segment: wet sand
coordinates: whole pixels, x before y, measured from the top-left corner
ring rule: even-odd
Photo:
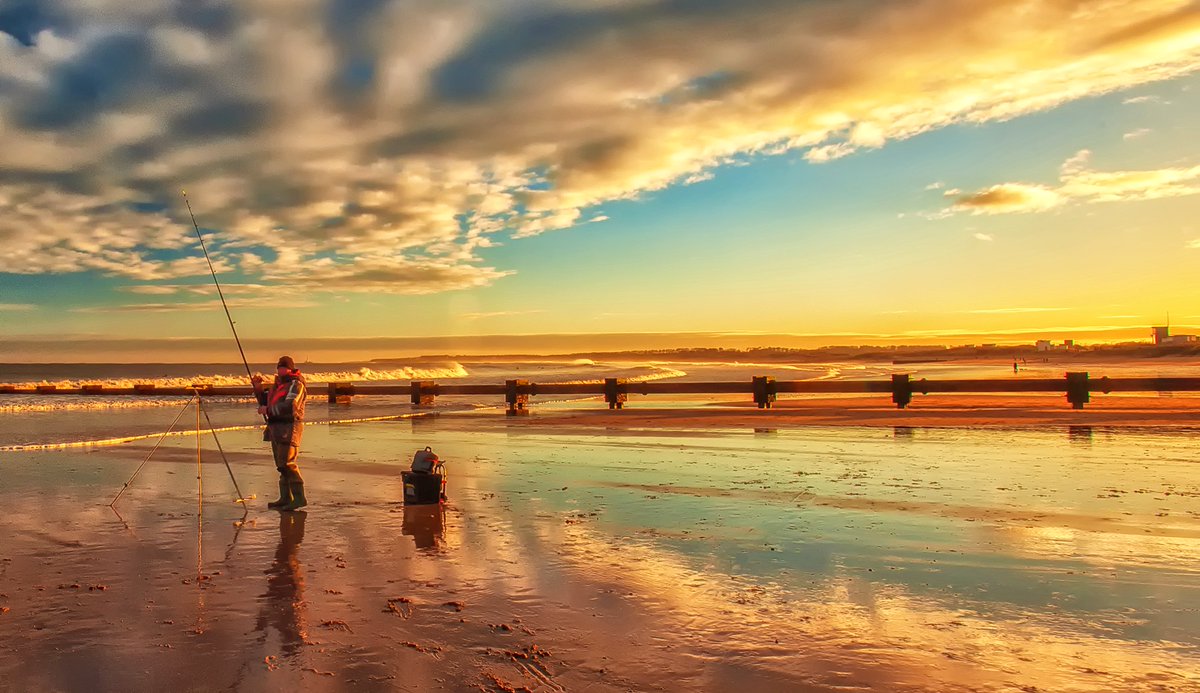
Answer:
[[[107,506],[154,442],[100,448],[0,454],[0,537],[0,688],[16,690],[350,690],[1177,691],[1200,690],[1200,482],[1193,400],[1111,397],[1074,412],[1057,397],[1022,399],[1020,412],[1003,398],[924,398],[899,412],[877,397],[869,401],[785,400],[768,412],[733,403],[687,409],[641,406],[610,412],[590,402],[534,408],[528,417],[506,417],[494,411],[309,429],[301,458],[312,506],[294,514],[266,510],[275,474],[255,431],[228,431],[220,437],[242,491],[258,494],[244,515],[211,439],[203,442],[203,507],[197,508],[195,439],[167,439],[112,512]],[[444,506],[403,507],[399,470],[426,444],[450,461],[450,501]]]
[[[803,396],[779,399],[770,410],[759,410],[743,396],[711,402],[712,396],[697,397],[686,403],[694,406],[676,406],[651,397],[632,396],[623,410],[608,410],[602,402],[580,402],[571,408],[530,406],[531,425],[560,428],[628,428],[732,429],[763,426],[781,428],[821,426],[1014,428],[1019,427],[1067,426],[1178,428],[1200,429],[1200,397],[1180,394],[1175,396],[1137,395],[1096,395],[1082,410],[1073,410],[1063,395],[917,395],[909,406],[901,410],[891,403],[889,395],[826,397]],[[484,424],[494,421],[494,417],[479,413],[478,420]]]

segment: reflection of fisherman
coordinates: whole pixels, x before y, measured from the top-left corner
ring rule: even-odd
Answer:
[[[275,464],[280,475],[279,484],[280,496],[278,500],[268,503],[268,507],[283,510],[294,510],[307,504],[304,492],[303,483],[296,461],[302,436],[306,391],[303,375],[296,369],[292,357],[282,355],[277,362],[277,374],[269,390],[264,390],[261,376],[254,376],[252,380],[259,405],[259,413],[267,417],[267,424],[264,440],[270,440]]]
[[[296,553],[304,535],[306,512],[280,514],[280,537],[273,563],[266,572],[268,582],[255,630],[264,631],[270,626],[279,633],[283,656],[293,656],[298,653],[306,638],[303,605],[304,576]]]

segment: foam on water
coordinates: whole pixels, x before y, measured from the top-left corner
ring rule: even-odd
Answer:
[[[76,389],[86,385],[100,385],[106,388],[131,388],[138,384],[152,384],[156,387],[165,388],[189,387],[194,384],[202,383],[220,387],[247,386],[247,377],[241,374],[226,374],[199,373],[189,376],[161,377],[73,378],[5,383],[27,388],[51,385],[63,389]],[[407,367],[379,370],[366,366],[353,370],[320,371],[304,374],[308,383],[403,381],[418,379],[461,379],[470,375],[466,368],[457,363],[441,367]],[[271,374],[260,374],[269,379]]]

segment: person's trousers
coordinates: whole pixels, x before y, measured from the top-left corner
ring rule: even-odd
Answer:
[[[289,442],[283,442],[271,441],[274,462],[283,480],[291,482],[303,482],[302,478],[297,465],[298,447],[293,445]]]

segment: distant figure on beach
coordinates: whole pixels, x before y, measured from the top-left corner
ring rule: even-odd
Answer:
[[[269,390],[263,388],[263,377],[256,375],[251,379],[259,405],[258,412],[266,417],[267,422],[264,440],[270,440],[274,462],[279,473],[279,500],[268,503],[268,507],[288,511],[307,506],[302,478],[296,462],[303,432],[306,391],[304,377],[295,367],[293,359],[288,356],[280,356],[277,365],[277,374]]]
[[[1014,374],[1018,373],[1018,364],[1016,360],[1014,358],[1013,365],[1013,370]]]

